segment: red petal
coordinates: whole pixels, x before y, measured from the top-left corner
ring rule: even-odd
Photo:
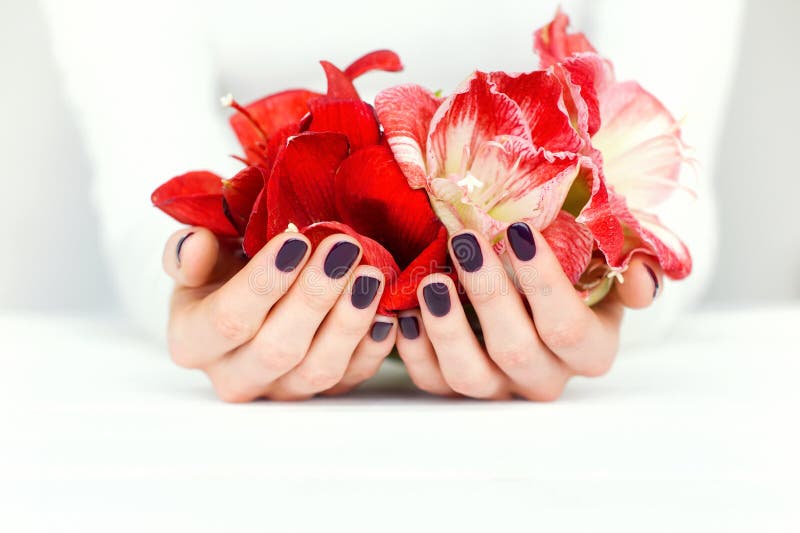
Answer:
[[[589,158],[583,158],[581,163],[582,167],[573,189],[583,185],[585,192],[585,201],[584,205],[575,206],[579,212],[577,221],[589,228],[595,239],[597,246],[604,255],[611,266],[619,263],[623,250],[624,238],[622,225],[611,209],[610,194],[598,166]]]
[[[419,306],[416,290],[421,280],[430,273],[439,272],[450,272],[447,261],[448,255],[447,245],[448,241],[448,233],[444,227],[440,227],[435,238],[419,254],[398,276],[393,284],[387,285],[381,303],[384,308],[397,312],[414,308]]]
[[[336,66],[327,61],[319,61],[325,71],[328,86],[327,91],[327,96],[335,98],[350,99],[360,100],[361,99],[350,78]]]
[[[346,135],[353,151],[378,143],[380,134],[378,123],[373,108],[368,104],[360,100],[324,98],[315,100],[309,103],[312,118],[308,130],[314,132],[334,132]]]
[[[583,33],[570,33],[566,31],[569,24],[569,18],[559,7],[553,20],[547,25],[537,30],[534,34],[534,51],[540,56],[540,66],[544,68],[556,63],[573,54],[584,52],[594,52],[595,50]]]
[[[578,152],[583,145],[583,141],[572,126],[563,97],[562,83],[551,72],[535,71],[529,73],[514,75],[509,75],[503,72],[491,72],[488,79],[496,85],[498,91],[508,96],[518,104],[530,128],[533,144],[552,152]]]
[[[567,108],[579,130],[591,136],[600,128],[601,119],[598,96],[606,87],[612,83],[614,75],[610,63],[598,55],[589,53],[570,57],[558,64],[553,66],[551,70],[561,79],[566,89],[564,97]]]
[[[442,226],[431,207],[426,193],[422,190],[410,188],[391,151],[383,146],[371,146],[353,154],[343,162],[335,179],[335,188],[338,193],[335,198],[339,219],[360,233],[372,237],[393,253],[401,268],[409,265],[417,256],[436,236]]]
[[[510,98],[498,92],[485,73],[477,72],[465,85],[462,91],[455,93],[440,106],[432,120],[430,139],[428,149],[428,170],[430,176],[448,176],[461,173],[470,167],[479,147],[487,141],[491,141],[502,135],[520,137],[530,142],[531,138],[530,130],[518,105]]]
[[[392,256],[386,249],[377,242],[359,233],[347,225],[339,222],[327,221],[316,223],[301,229],[302,233],[307,236],[315,248],[327,236],[337,233],[344,233],[357,239],[363,250],[361,264],[367,264],[379,268],[384,275],[387,288],[393,284],[398,274],[399,269]],[[384,314],[391,314],[391,310],[383,306],[383,297],[377,312]]]
[[[247,223],[243,241],[243,248],[247,257],[252,257],[268,242],[267,229],[267,223],[268,221],[265,188],[262,188],[258,195]]]
[[[427,180],[427,174],[425,158],[427,140],[432,119],[442,100],[436,97],[428,90],[416,85],[403,85],[384,90],[375,99],[376,110],[385,133],[385,137],[410,185],[415,188],[425,187]]]
[[[576,284],[591,260],[593,245],[593,236],[587,227],[577,222],[573,216],[565,211],[561,211],[553,222],[541,232],[543,236],[550,246],[558,259],[561,266],[571,283]]]
[[[242,170],[231,178],[222,180],[222,192],[228,217],[235,225],[240,234],[244,234],[245,229],[255,202],[265,184],[265,177],[261,167],[251,166]]]
[[[194,171],[173,178],[162,185],[152,193],[151,199],[154,205],[180,222],[185,224],[205,227],[217,235],[226,236],[235,236],[239,234],[231,222],[226,216],[223,207],[222,181],[220,177],[210,172],[204,171]]]
[[[245,110],[257,124],[257,128],[245,115],[238,113],[231,116],[230,123],[251,164],[260,164],[269,169],[265,156],[266,144],[274,133],[290,124],[297,123],[308,111],[307,101],[322,95],[311,91],[299,89],[277,93],[258,100],[246,106]]]
[[[348,78],[352,80],[364,74],[373,70],[380,70],[392,72],[402,71],[403,66],[398,55],[394,52],[390,50],[379,50],[367,54],[356,60],[345,69],[344,73]]]
[[[268,226],[268,238],[285,230],[290,223],[303,227],[318,222],[338,219],[335,202],[334,176],[341,163],[347,156],[349,149],[347,139],[344,135],[333,133],[303,133],[290,139],[276,161],[267,186]]]

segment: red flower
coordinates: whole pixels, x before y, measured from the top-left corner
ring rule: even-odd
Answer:
[[[329,234],[340,232],[354,236],[363,247],[363,262],[381,268],[386,278],[386,287],[378,311],[385,314],[417,306],[416,289],[418,280],[432,271],[443,270],[446,264],[447,232],[432,211],[425,192],[410,189],[389,148],[381,143],[381,133],[373,108],[361,100],[352,83],[353,78],[374,69],[396,71],[402,68],[399,59],[392,51],[377,51],[360,58],[343,71],[328,62],[322,62],[328,82],[328,93],[324,95],[305,90],[284,91],[242,107],[230,97],[224,102],[240,112],[231,118],[231,124],[244,150],[247,167],[230,179],[224,180],[208,172],[191,172],[172,179],[154,192],[152,198],[155,205],[181,222],[207,227],[220,236],[242,236],[244,251],[252,257],[271,237],[295,225],[315,244]]]

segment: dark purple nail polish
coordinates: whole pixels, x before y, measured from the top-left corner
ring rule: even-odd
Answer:
[[[451,305],[449,290],[447,285],[443,283],[436,282],[426,285],[423,289],[423,296],[427,306],[432,315],[439,317],[445,316],[449,312]]]
[[[659,287],[658,279],[655,273],[650,266],[645,264],[644,266],[651,278],[654,284],[653,299],[655,299],[658,293]]]
[[[451,239],[451,244],[454,254],[460,265],[466,272],[474,272],[481,268],[483,261],[482,251],[480,245],[474,235],[470,233],[458,234]]]
[[[359,276],[354,280],[351,295],[351,302],[353,306],[359,309],[364,309],[370,306],[374,299],[378,289],[380,286],[380,280],[369,276]]]
[[[532,233],[528,225],[522,222],[517,222],[507,227],[507,236],[512,249],[515,255],[519,260],[526,261],[530,260],[536,255],[536,247]]]
[[[275,258],[275,265],[280,271],[288,273],[294,270],[298,265],[306,254],[308,249],[307,243],[300,239],[289,239],[283,243]]]
[[[386,339],[393,326],[393,324],[389,322],[383,322],[379,321],[374,323],[371,329],[370,335],[373,341],[380,342]]]
[[[358,246],[348,241],[343,241],[334,245],[329,252],[324,263],[324,271],[327,276],[333,279],[338,279],[344,276],[349,271],[359,254],[360,250]]]
[[[404,316],[399,318],[399,324],[400,330],[403,336],[407,339],[412,340],[418,338],[420,333],[419,328],[418,319],[414,316]]]
[[[178,240],[176,247],[176,252],[177,264],[180,269],[181,263],[181,251],[184,244],[187,239],[194,234],[194,232],[190,232],[185,235]]]

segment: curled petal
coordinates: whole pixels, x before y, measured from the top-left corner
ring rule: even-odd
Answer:
[[[410,185],[414,188],[424,188],[427,180],[427,173],[425,160],[426,144],[432,119],[442,100],[426,89],[417,85],[402,85],[385,90],[378,94],[375,101],[377,114],[384,129],[385,137]]]
[[[231,178],[222,180],[222,191],[224,204],[228,218],[233,222],[240,234],[244,234],[253,207],[265,184],[265,178],[263,170],[257,166],[251,166],[242,170]]]
[[[600,109],[603,120],[602,126],[592,139],[593,145],[602,152],[604,175],[616,192],[623,195],[630,206],[639,209],[651,207],[663,201],[675,191],[684,157],[684,151],[678,123],[660,101],[635,82],[625,82],[612,85],[603,92],[600,102]]]
[[[570,33],[566,31],[569,24],[569,18],[559,7],[554,18],[548,25],[537,30],[534,34],[534,51],[539,55],[541,68],[545,68],[564,59],[573,54],[584,52],[595,52],[595,50],[583,33]]]
[[[587,227],[594,237],[597,247],[604,255],[609,265],[619,265],[623,254],[624,237],[622,224],[614,213],[611,204],[611,192],[606,185],[599,166],[590,157],[583,157],[581,161],[581,170],[568,195],[564,208],[573,214],[578,214],[576,220]]]
[[[353,151],[359,150],[363,147],[378,144],[380,132],[374,110],[370,105],[360,100],[325,98],[312,101],[309,105],[311,112],[311,121],[307,131],[316,132],[334,132],[346,135]]]
[[[593,53],[584,53],[567,58],[563,62],[553,65],[550,70],[561,80],[565,88],[564,97],[567,109],[577,127],[579,132],[587,136],[593,136],[601,126],[601,118],[599,96],[613,81],[613,70],[609,62],[598,55]]]
[[[309,132],[290,138],[285,148],[280,152],[267,185],[267,205],[268,215],[267,234],[269,238],[285,230],[290,223],[302,228],[322,221],[338,220],[335,204],[334,176],[341,162],[347,157],[349,149],[347,139],[344,135],[335,133],[313,133]]]
[[[338,233],[343,233],[351,236],[357,240],[361,246],[362,250],[361,264],[367,264],[379,268],[384,276],[387,289],[394,283],[398,275],[399,269],[392,256],[381,244],[370,238],[359,233],[344,223],[332,221],[323,221],[301,228],[301,232],[308,237],[315,248],[326,236]],[[384,297],[378,307],[378,313],[388,315],[392,314],[390,309],[384,305]]]
[[[552,223],[542,230],[542,235],[552,249],[566,275],[573,284],[577,283],[591,260],[593,247],[593,236],[587,227],[577,222],[573,216],[565,211],[561,211]]]
[[[265,189],[262,188],[258,195],[248,220],[244,234],[243,245],[243,249],[247,257],[252,257],[268,242],[267,227],[268,220]]]
[[[427,158],[429,174],[436,176],[446,176],[462,174],[470,167],[479,147],[491,140],[504,135],[524,138],[530,142],[531,138],[530,130],[518,105],[509,97],[498,92],[485,73],[478,72],[465,83],[464,88],[447,99],[437,110],[431,122],[431,131],[427,148]]]
[[[616,264],[608,263],[613,267],[624,270],[634,253],[641,252],[654,256],[666,275],[673,279],[681,279],[685,277],[691,272],[692,264],[691,256],[687,248],[679,238],[662,224],[655,215],[628,209],[624,197],[612,193],[611,204],[614,213],[625,228],[626,240],[622,254]]]
[[[320,61],[326,75],[328,87],[327,92],[327,97],[346,99],[360,100],[360,97],[352,82],[350,77],[348,76],[337,67],[328,61]]]
[[[351,80],[355,79],[368,72],[375,70],[379,70],[391,72],[397,72],[402,70],[403,66],[399,57],[396,53],[390,50],[377,50],[363,56],[356,60],[345,69],[344,74]]]
[[[493,72],[489,74],[490,81],[495,84],[497,90],[514,100],[519,106],[530,128],[532,140],[535,146],[544,148],[551,152],[578,152],[583,145],[583,141],[572,126],[563,96],[562,84],[552,72],[544,71],[534,71],[534,72],[512,75],[502,72]]]
[[[389,249],[402,267],[408,266],[435,237],[442,226],[431,208],[427,195],[424,191],[410,188],[390,150],[383,146],[371,146],[353,154],[343,162],[335,178],[336,206],[340,219],[361,234],[368,235]]]
[[[175,177],[163,184],[151,194],[151,200],[154,205],[178,221],[185,224],[204,227],[216,234],[222,236],[235,236],[239,234],[231,221],[227,218],[223,205],[222,180],[219,176],[207,171],[194,171]]]
[[[285,91],[262,98],[244,107],[246,114],[238,113],[231,116],[230,123],[242,147],[249,162],[270,168],[266,158],[266,148],[270,138],[278,131],[291,124],[296,124],[308,111],[307,102],[322,95],[311,91],[299,89]]]

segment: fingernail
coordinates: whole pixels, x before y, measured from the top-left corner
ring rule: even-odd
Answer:
[[[451,245],[454,253],[461,267],[467,272],[474,272],[481,268],[483,261],[482,253],[480,245],[474,235],[470,233],[466,233],[454,236],[451,240]]]
[[[416,339],[419,335],[419,326],[417,318],[414,316],[404,316],[399,318],[399,325],[401,333],[405,338],[411,340]]]
[[[177,264],[179,268],[181,265],[181,251],[184,244],[187,239],[194,234],[194,232],[190,232],[185,235],[178,240],[176,247],[176,252]]]
[[[536,245],[531,231],[528,225],[522,222],[517,222],[507,227],[507,236],[512,249],[516,257],[520,260],[527,261],[533,258],[536,253]]]
[[[275,260],[276,267],[283,272],[291,272],[296,268],[306,254],[308,247],[307,243],[300,239],[293,238],[284,242],[277,254]]]
[[[651,278],[654,284],[653,299],[655,299],[658,293],[659,287],[658,279],[655,273],[650,266],[649,266],[645,264],[644,266]]]
[[[351,296],[351,302],[353,306],[359,309],[364,309],[370,306],[375,297],[377,291],[380,286],[380,280],[369,276],[358,276],[354,281]]]
[[[440,317],[444,316],[449,312],[451,305],[449,290],[446,284],[438,282],[427,284],[423,289],[423,296],[427,306],[433,316]]]
[[[392,328],[393,324],[389,322],[384,322],[378,321],[373,324],[370,335],[373,341],[380,342],[386,339],[388,335]]]
[[[349,271],[359,254],[360,250],[358,246],[348,241],[343,241],[334,245],[327,255],[324,264],[324,271],[327,276],[333,279],[338,279],[344,276]]]

